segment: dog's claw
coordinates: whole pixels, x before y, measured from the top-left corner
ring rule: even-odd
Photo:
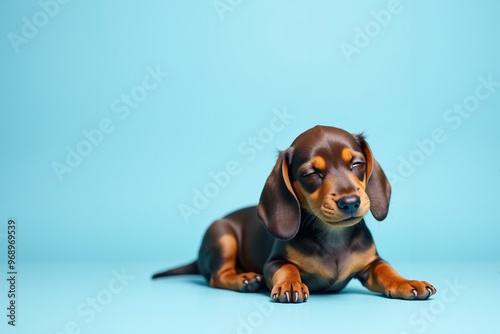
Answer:
[[[309,296],[307,293],[304,293],[304,302],[308,300]]]
[[[297,281],[284,281],[284,282],[276,284],[272,287],[271,295],[277,295],[277,301],[281,303],[300,303],[304,302],[307,298],[306,294],[309,294],[309,290],[307,286],[301,282]]]
[[[418,294],[416,289],[413,289],[412,292],[415,298],[417,298]]]
[[[274,294],[272,297],[272,298],[276,303],[278,300],[278,294]]]
[[[243,273],[238,275],[239,291],[244,292],[255,292],[259,290],[263,287],[263,279],[262,275],[253,272],[249,272],[247,273]]]

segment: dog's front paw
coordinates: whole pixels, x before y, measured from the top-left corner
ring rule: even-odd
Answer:
[[[275,302],[288,303],[301,303],[306,301],[309,297],[309,292],[308,287],[304,284],[300,282],[284,282],[275,285],[271,292],[271,297]]]
[[[405,280],[396,284],[389,289],[385,291],[386,295],[391,298],[395,298],[411,300],[419,299],[420,300],[428,298],[436,293],[436,289],[429,283],[425,281],[409,280]]]

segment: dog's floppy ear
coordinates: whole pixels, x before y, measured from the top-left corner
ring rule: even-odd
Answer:
[[[264,225],[270,234],[276,238],[284,240],[292,239],[298,232],[300,224],[300,206],[292,187],[289,177],[289,165],[291,161],[293,148],[281,152],[273,169],[266,182],[261,195],[257,210],[259,218],[263,221]]]
[[[366,192],[370,200],[370,210],[375,218],[380,221],[386,218],[389,208],[389,204],[391,193],[391,186],[386,176],[381,167],[374,158],[372,152],[362,133],[354,136],[359,145],[362,147],[367,162],[366,175],[367,181]]]

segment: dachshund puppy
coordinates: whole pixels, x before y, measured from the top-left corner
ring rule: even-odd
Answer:
[[[197,260],[185,266],[156,274],[152,278],[183,274],[202,274],[213,287],[245,292],[257,291],[265,285],[271,290],[271,297],[275,302],[290,303],[299,303],[307,301],[311,292],[336,292],[344,288],[352,278],[359,279],[366,288],[391,298],[410,299],[427,299],[437,290],[425,281],[409,280],[402,277],[378,255],[372,236],[363,219],[369,210],[379,222],[388,215],[391,187],[381,167],[374,158],[371,150],[362,135],[353,135],[339,128],[317,126],[301,134],[288,149],[280,152],[276,163],[264,186],[258,206],[242,209],[214,222],[208,229],[203,239]]]

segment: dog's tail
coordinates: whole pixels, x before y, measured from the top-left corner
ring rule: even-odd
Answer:
[[[200,272],[197,265],[197,261],[195,261],[191,263],[180,267],[157,273],[152,276],[152,279],[154,279],[162,277],[178,275],[186,275],[191,274],[193,275],[200,274]]]

